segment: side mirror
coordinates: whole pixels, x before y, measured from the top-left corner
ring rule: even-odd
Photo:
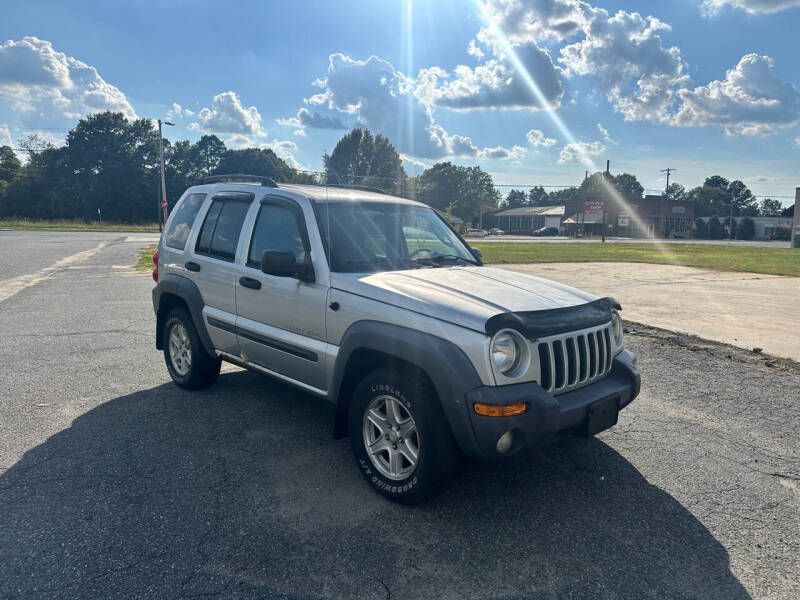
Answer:
[[[479,248],[470,247],[471,252],[476,259],[481,263],[483,262],[483,257],[482,252]]]
[[[314,278],[313,270],[310,264],[306,263],[297,263],[294,254],[290,251],[283,251],[267,250],[262,253],[261,260],[261,271],[268,275],[283,277],[293,277],[303,280],[310,280]]]

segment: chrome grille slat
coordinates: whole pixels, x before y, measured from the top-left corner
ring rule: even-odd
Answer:
[[[613,360],[613,348],[610,323],[599,327],[554,336],[538,340],[536,344],[538,351],[533,354],[539,357],[540,383],[548,392],[559,394],[582,387],[600,379],[610,372]]]

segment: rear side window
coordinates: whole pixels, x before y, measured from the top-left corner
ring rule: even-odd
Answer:
[[[267,250],[288,251],[293,253],[297,262],[302,263],[307,261],[303,232],[296,216],[292,211],[285,207],[274,204],[263,204],[260,208],[251,242],[247,265],[256,268],[260,268],[262,253]]]
[[[210,207],[202,227],[195,250],[200,254],[204,254],[227,261],[234,261],[236,249],[244,220],[250,204],[248,201],[219,199],[215,198]]]
[[[173,217],[168,230],[165,235],[165,243],[168,247],[183,251],[187,241],[195,220],[207,194],[197,193],[187,195],[182,201]]]

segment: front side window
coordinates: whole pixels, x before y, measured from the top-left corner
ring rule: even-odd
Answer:
[[[446,224],[438,214],[428,207],[404,204],[365,202],[334,202],[315,205],[316,217],[331,268],[335,272],[367,272],[477,263],[470,250]]]
[[[183,251],[197,215],[207,194],[197,193],[186,195],[172,218],[169,228],[165,234],[165,245],[171,248]]]
[[[249,202],[238,200],[228,200],[214,199],[205,219],[196,247],[196,252],[229,261],[234,261],[236,249],[244,220],[249,208]]]
[[[260,269],[262,253],[268,250],[281,251],[289,251],[294,254],[296,262],[302,263],[307,261],[307,252],[303,241],[303,237],[297,217],[289,208],[275,204],[265,204],[260,207],[254,230],[247,262],[248,266]]]

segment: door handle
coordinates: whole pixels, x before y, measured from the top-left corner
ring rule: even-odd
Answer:
[[[261,283],[259,280],[244,276],[239,279],[240,286],[241,285],[244,287],[257,290],[261,288]]]
[[[201,268],[199,264],[195,262],[190,261],[185,263],[185,268],[190,271],[194,272],[198,272],[202,269]]]

